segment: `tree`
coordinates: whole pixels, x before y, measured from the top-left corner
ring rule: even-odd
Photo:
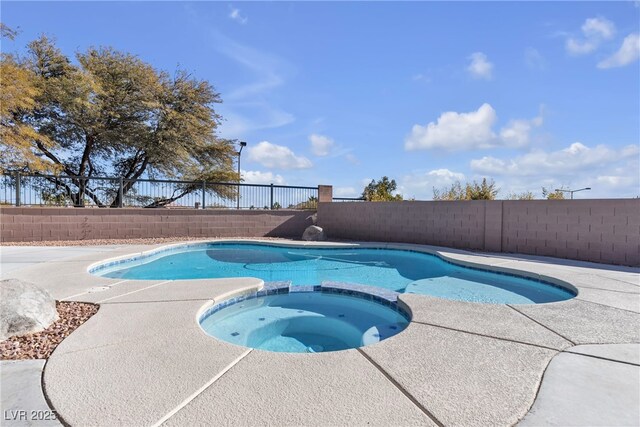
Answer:
[[[526,192],[518,193],[511,193],[507,196],[507,200],[535,200],[535,196],[532,192],[528,191],[524,191]]]
[[[75,65],[45,36],[29,43],[28,57],[20,59],[2,56],[2,68],[14,68],[32,80],[33,91],[22,89],[33,101],[26,98],[19,104],[10,104],[2,112],[3,152],[5,148],[4,134],[14,133],[16,142],[7,145],[18,161],[1,160],[4,170],[20,162],[24,171],[36,172],[49,168],[78,178],[66,184],[49,177],[77,205],[82,205],[86,196],[99,206],[116,206],[120,203],[118,191],[99,191],[90,187],[88,178],[106,174],[124,177],[123,194],[134,193],[135,180],[145,177],[198,181],[176,187],[173,194],[150,201],[149,206],[164,206],[201,187],[200,181],[239,181],[233,168],[236,152],[232,141],[218,138],[215,133],[221,119],[212,106],[222,101],[208,81],[199,80],[180,69],[172,75],[155,69],[135,56],[106,47],[92,48],[75,56],[79,65]],[[228,186],[209,186],[205,190],[227,198],[234,198],[235,188]],[[34,167],[33,157],[43,160],[45,168]],[[22,127],[26,130],[19,134],[14,131]],[[5,81],[3,75],[3,98]]]
[[[565,199],[564,192],[560,190],[564,189],[564,187],[551,191],[544,187],[542,187],[542,197],[547,199],[550,200],[561,200]]]
[[[448,187],[446,187],[439,189],[433,188],[433,200],[445,200],[449,201],[454,200],[466,200],[467,195],[466,192],[466,186],[464,190],[460,181],[456,181]]]
[[[499,190],[492,179],[489,183],[485,177],[480,183],[474,181],[471,183],[467,182],[464,186],[458,180],[450,186],[439,189],[433,188],[433,200],[494,200],[499,192]]]
[[[404,197],[400,194],[392,194],[396,191],[397,187],[395,180],[391,180],[386,176],[378,181],[372,180],[364,189],[362,196],[366,201],[402,201]]]
[[[296,204],[290,204],[287,209],[296,209],[313,210],[317,209],[318,199],[316,196],[310,196],[307,200]]]
[[[467,200],[494,200],[499,192],[494,181],[488,182],[486,178],[483,178],[481,183],[479,184],[475,181],[471,184],[467,184],[466,186]]]
[[[14,55],[2,53],[0,59],[0,139],[2,143],[0,147],[0,165],[3,170],[23,170],[27,169],[40,172],[53,172],[58,168],[39,157],[31,148],[33,140],[39,139],[41,144],[47,149],[52,149],[52,142],[47,138],[38,134],[37,130],[29,123],[24,122],[19,119],[25,112],[32,111],[38,106],[37,98],[41,96],[41,91],[36,85],[36,76],[31,70],[21,66]],[[0,33],[3,38],[14,39],[17,33],[0,22]]]

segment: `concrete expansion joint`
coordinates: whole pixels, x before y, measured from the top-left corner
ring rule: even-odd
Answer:
[[[439,427],[444,427],[445,425],[430,411],[424,406],[399,383],[387,372],[376,362],[361,348],[355,349],[370,363],[406,397],[422,412],[432,421]]]
[[[612,309],[623,311],[634,314],[640,316],[640,313],[630,310],[618,307],[614,307],[610,305],[600,303],[582,299],[578,295],[577,297],[573,298],[582,302],[601,306],[606,307]]]
[[[116,301],[100,303],[106,305],[117,305],[138,304],[145,304],[168,303],[186,302],[195,301],[200,301],[204,302],[211,301],[211,298],[192,298],[190,299],[176,299],[164,300],[142,301]]]
[[[61,301],[64,301],[87,294],[91,293],[95,293],[97,291],[93,291],[89,290],[83,292],[66,297],[61,299]],[[126,280],[122,280],[115,283],[102,285],[103,288],[104,286],[104,290],[110,289],[112,287],[120,284],[129,281],[129,279],[124,279]]]
[[[46,403],[51,410],[55,413],[56,419],[60,424],[67,427],[71,425],[67,422],[65,420],[55,408],[52,403],[47,392],[45,377],[44,373],[48,363],[49,363],[50,358],[45,360],[45,364],[43,365],[42,370],[40,374],[40,387],[42,391],[42,394]]]
[[[603,288],[580,285],[582,287],[588,289],[592,289],[599,290],[607,292],[622,293],[622,294],[639,295],[640,293],[640,289],[637,291],[627,291],[619,290],[607,289]],[[620,283],[624,283],[626,282],[622,282]],[[580,299],[578,296],[577,298]],[[584,300],[581,299],[583,302]]]
[[[136,290],[126,293],[115,296],[101,300],[96,302],[96,304],[104,303],[104,302],[118,298],[129,295],[149,289],[159,286],[166,283],[171,282],[171,280],[167,280],[159,283],[158,283]]]
[[[129,339],[127,339],[107,344],[97,345],[87,347],[69,351],[62,353],[53,353],[47,361],[48,362],[54,355],[62,357],[87,351],[107,348],[114,347],[133,342],[138,343],[142,340],[155,339],[160,335],[158,334],[151,334]],[[184,327],[174,327],[169,330],[196,330],[201,329],[196,325],[192,326]]]
[[[154,427],[159,427],[191,402],[223,376],[243,359],[252,352],[253,348],[248,348],[221,371],[210,380],[188,397],[172,410],[151,426]]]
[[[608,277],[597,274],[596,275],[596,276],[606,280],[611,280],[623,283],[632,285],[636,287],[640,288],[640,282],[632,282],[625,280],[621,280],[616,278]]]
[[[518,313],[537,324],[543,327],[553,333],[557,335],[563,339],[567,341],[573,345],[577,345],[576,343],[558,332],[552,329],[546,325],[542,323],[522,312],[517,309],[511,305],[509,304],[505,304],[509,307]]]
[[[518,426],[523,419],[527,416],[532,409],[540,394],[541,388],[542,390],[542,385],[550,365],[554,358],[563,352],[561,350],[551,358],[546,365],[544,369],[537,382],[535,394],[527,411],[517,422],[513,424],[513,427]]]
[[[574,355],[582,356],[606,361],[611,362],[629,365],[637,367],[640,367],[640,364],[631,362],[614,359],[595,355],[582,353],[571,351],[571,349],[568,349],[563,351],[563,353],[568,353]]]
[[[524,345],[541,348],[558,352],[559,349],[547,346],[516,340],[484,334],[476,332],[468,331],[459,329],[426,322],[418,321],[413,321],[411,322],[423,325],[430,326],[461,333],[478,336],[486,338],[509,342]]]

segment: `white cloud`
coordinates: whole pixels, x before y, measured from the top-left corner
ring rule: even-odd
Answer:
[[[286,183],[284,178],[281,175],[270,172],[254,171],[246,171],[242,170],[241,175],[244,180],[243,183],[254,184],[272,184],[283,185]]]
[[[596,182],[600,185],[609,187],[626,186],[631,186],[634,180],[632,176],[610,175],[601,175],[596,177]]]
[[[530,120],[520,119],[510,121],[507,126],[502,128],[500,132],[500,137],[504,144],[511,147],[523,147],[529,145],[530,141],[530,135],[533,128],[541,126],[543,122],[542,115]]]
[[[333,190],[333,195],[336,197],[358,197],[361,195],[362,191],[358,191],[353,187],[335,187]]]
[[[541,115],[532,119],[517,119],[509,121],[506,126],[501,129],[498,135],[494,132],[493,127],[497,119],[496,111],[486,102],[475,111],[465,113],[451,112],[442,113],[436,122],[431,122],[425,126],[414,125],[410,134],[405,140],[405,149],[409,150],[438,148],[452,151],[474,149],[482,149],[503,146],[520,148],[529,144],[532,130],[542,125],[543,119]]]
[[[246,133],[256,130],[283,126],[294,121],[295,117],[272,103],[269,98],[271,93],[286,84],[287,77],[295,73],[295,67],[285,60],[275,55],[238,42],[224,35],[213,28],[209,28],[210,43],[215,50],[233,61],[253,75],[253,79],[223,91],[222,96],[225,102],[220,108],[226,120],[221,129],[221,133],[228,138],[240,138],[245,137]],[[199,17],[194,17],[197,22],[201,21]]]
[[[599,38],[607,40],[611,39],[615,35],[616,29],[614,23],[602,17],[596,18],[590,18],[585,21],[581,28],[584,35],[589,38]]]
[[[457,181],[465,182],[465,174],[456,172],[444,168],[434,170],[424,173],[414,173],[406,175],[400,180],[398,190],[406,198],[415,198],[419,200],[431,199],[433,195],[433,188],[437,189],[448,186]]]
[[[573,187],[593,187],[587,197],[637,197],[640,186],[640,146],[634,145],[618,148],[599,145],[592,148],[577,142],[564,149],[550,152],[538,150],[510,159],[500,159],[493,157],[485,157],[471,161],[471,170],[479,176],[494,177],[498,178],[497,183],[501,190],[501,197],[513,192],[531,191],[539,195],[542,186],[552,189],[564,186]]]
[[[231,7],[230,10],[229,18],[233,20],[242,24],[246,24],[248,20],[247,16],[242,16],[240,10],[236,8]]]
[[[309,136],[309,140],[311,143],[311,149],[313,154],[320,157],[329,155],[331,151],[335,144],[335,142],[329,137],[317,134],[312,134]]]
[[[626,36],[619,50],[609,57],[598,63],[596,67],[603,69],[618,67],[624,66],[636,61],[640,58],[640,33],[635,33]]]
[[[494,65],[490,62],[485,54],[481,52],[475,52],[469,56],[470,64],[468,65],[467,70],[473,78],[490,80],[492,77],[493,69]]]
[[[568,53],[575,56],[588,54],[596,50],[604,40],[609,40],[614,37],[616,30],[614,23],[602,17],[586,19],[581,28],[583,34],[583,38],[570,37],[566,40],[565,47]]]
[[[353,154],[352,153],[348,153],[345,155],[345,159],[350,163],[354,165],[358,165],[360,164],[360,160]]]
[[[412,76],[412,80],[415,81],[421,81],[425,83],[429,83],[431,82],[431,78],[428,76],[422,73],[417,73]]]
[[[486,148],[491,146],[491,142],[496,138],[492,129],[497,117],[495,111],[489,104],[485,103],[476,111],[466,113],[448,112],[442,113],[435,123],[431,122],[425,126],[414,125],[410,134],[405,141],[405,150],[441,148],[451,150],[456,150],[474,148]]]
[[[594,148],[590,148],[579,142],[575,142],[565,149],[553,152],[548,152],[537,150],[509,160],[504,160],[487,156],[480,159],[471,160],[471,169],[477,173],[493,175],[526,176],[565,176],[581,170],[591,170],[614,162],[633,157],[637,157],[640,151],[636,145],[628,146],[618,150],[610,148],[604,145],[598,145]]]
[[[525,62],[527,66],[531,69],[544,70],[546,67],[546,62],[544,58],[540,52],[534,48],[530,47],[525,50]]]
[[[228,110],[222,105],[220,109],[224,118],[219,130],[221,137],[234,139],[241,138],[248,133],[253,131],[280,127],[291,123],[295,121],[295,117],[291,114],[285,111],[272,107],[265,103],[256,103],[252,105],[237,106],[232,110]]]
[[[570,54],[575,56],[587,54],[593,52],[597,47],[597,43],[585,40],[584,41],[580,41],[573,38],[568,38],[565,45],[566,49]]]
[[[305,169],[313,166],[311,161],[305,157],[301,156],[296,156],[292,150],[287,147],[274,144],[267,141],[263,141],[254,146],[248,148],[248,160],[256,162],[268,168],[289,169]]]

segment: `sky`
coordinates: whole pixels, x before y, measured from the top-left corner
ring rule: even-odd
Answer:
[[[135,2],[1,2],[1,21],[21,32],[13,42],[3,41],[2,51],[24,52],[25,44],[42,34],[53,36],[64,53],[70,56],[91,46],[109,46],[132,53],[161,70],[187,69],[196,77],[210,81],[224,100],[216,109],[224,118],[218,135],[248,142],[241,156],[242,175],[246,182],[314,186],[320,184],[334,185],[334,196],[358,197],[367,183],[385,176],[395,180],[403,197],[430,200],[434,190],[459,181],[494,179],[500,189],[499,197],[529,191],[540,197],[541,188],[593,188],[576,194],[576,198],[640,197],[640,2]]]

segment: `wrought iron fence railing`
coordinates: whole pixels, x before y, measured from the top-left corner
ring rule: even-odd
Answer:
[[[170,180],[154,179],[126,179],[118,177],[83,177],[64,175],[5,173],[0,178],[0,204],[18,206],[118,207],[141,207],[245,209],[316,209],[318,198],[318,188],[314,187],[220,182]]]

